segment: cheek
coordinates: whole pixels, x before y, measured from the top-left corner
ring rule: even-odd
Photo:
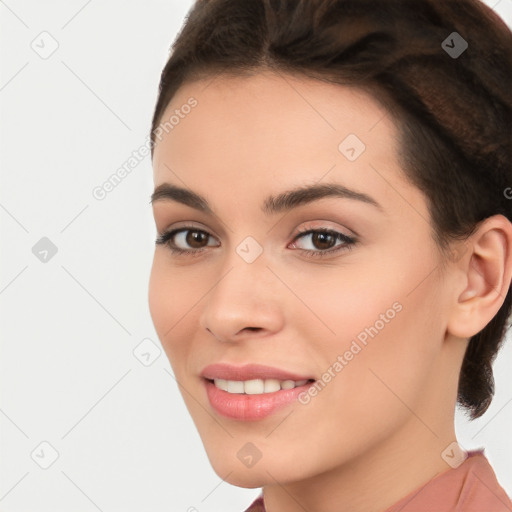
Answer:
[[[375,290],[376,294],[365,302],[355,296],[349,307],[352,311],[343,315],[346,320],[346,335],[342,336],[337,347],[331,346],[331,360],[335,360],[337,354],[343,355],[346,362],[332,386],[333,400],[341,418],[348,410],[352,418],[358,418],[358,429],[367,430],[366,435],[371,438],[375,433],[375,417],[382,418],[378,429],[382,429],[380,436],[387,428],[390,433],[393,427],[405,419],[409,414],[406,404],[414,410],[420,402],[431,384],[432,367],[440,352],[443,339],[442,302],[438,292],[439,283],[427,280],[411,294],[412,286],[392,286]]]
[[[171,363],[175,355],[179,352],[180,348],[188,345],[182,341],[186,338],[183,330],[195,312],[194,305],[198,300],[196,296],[199,292],[190,280],[176,269],[169,266],[163,255],[155,253],[149,281],[148,294],[149,309],[155,329]]]
[[[166,337],[179,326],[180,321],[186,321],[196,302],[201,295],[201,280],[195,276],[169,263],[164,249],[157,249],[154,256],[149,282],[148,296],[150,312],[158,334],[165,337],[160,341],[164,342]]]
[[[317,370],[328,373],[324,380],[335,374],[319,395],[329,395],[334,408],[340,407],[338,418],[349,410],[352,417],[371,419],[372,411],[380,410],[382,414],[392,418],[391,410],[399,416],[405,407],[396,395],[409,404],[419,400],[433,363],[439,352],[443,337],[441,282],[436,280],[436,273],[430,274],[436,263],[430,260],[417,258],[408,253],[399,254],[390,251],[388,259],[384,257],[370,264],[360,264],[361,271],[356,267],[323,274],[310,275],[305,281],[296,280],[294,290],[307,302],[309,313],[300,308],[294,320],[315,346],[315,360],[319,362]]]
[[[320,340],[316,348],[326,353],[341,353],[349,348],[351,339],[359,338],[363,344],[369,337],[367,330],[376,325],[378,332],[386,330],[388,326],[399,315],[400,303],[404,295],[402,282],[394,277],[399,273],[390,266],[384,270],[382,261],[370,264],[362,262],[357,265],[338,266],[340,268],[312,267],[302,272],[286,273],[286,281],[302,304],[298,304],[294,309],[296,313],[293,322],[300,326],[300,332],[308,333],[305,337],[307,341],[314,342],[310,337],[314,332],[314,339]]]
[[[153,323],[162,343],[163,341],[162,336],[168,323],[166,313],[169,309],[169,299],[171,295],[171,291],[167,282],[166,275],[157,255],[155,254],[153,261],[149,282],[148,293],[148,298],[149,308]]]

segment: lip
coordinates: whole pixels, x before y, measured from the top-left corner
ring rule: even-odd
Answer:
[[[219,414],[225,417],[241,421],[255,421],[263,419],[277,411],[298,401],[299,395],[305,391],[314,383],[315,379],[309,375],[303,375],[282,369],[259,364],[249,364],[237,366],[226,363],[217,363],[206,366],[201,373],[209,402],[213,409]],[[230,393],[216,387],[212,380],[219,379],[242,381],[257,379],[276,379],[280,381],[291,380],[295,381],[308,380],[306,384],[290,389],[282,389],[271,393],[253,394],[240,394]]]
[[[237,366],[226,363],[217,363],[206,366],[200,374],[203,378],[211,380],[216,379],[220,379],[242,381],[256,379],[276,379],[281,381],[288,380],[293,380],[295,381],[315,379],[310,375],[302,375],[281,369],[259,364],[248,364],[241,366]]]
[[[234,394],[217,388],[213,382],[204,378],[203,380],[206,389],[206,393],[211,406],[217,413],[227,418],[242,421],[254,421],[261,420],[269,416],[275,412],[298,401],[299,395],[307,390],[315,382],[310,382],[292,389],[283,389],[274,392],[261,394]]]

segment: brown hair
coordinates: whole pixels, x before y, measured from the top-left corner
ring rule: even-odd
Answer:
[[[512,181],[512,34],[504,22],[486,5],[477,0],[197,0],[187,14],[184,25],[172,45],[170,58],[163,69],[151,128],[151,150],[153,155],[155,132],[171,99],[184,83],[219,75],[250,75],[266,69],[357,87],[368,92],[385,106],[395,119],[400,135],[400,157],[404,173],[426,196],[432,221],[433,235],[442,251],[449,255],[451,241],[462,240],[471,235],[481,221],[495,214],[502,214],[512,221],[512,204],[505,191]],[[493,363],[507,330],[512,301],[510,287],[502,307],[486,327],[470,339],[459,377],[458,402],[475,419],[487,410],[494,394]],[[457,32],[469,45],[461,55],[450,54],[449,49],[456,46],[452,33]]]

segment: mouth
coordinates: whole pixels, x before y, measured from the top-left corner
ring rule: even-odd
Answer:
[[[285,380],[271,379],[251,379],[243,381],[239,380],[230,380],[217,378],[219,379],[204,379],[208,382],[212,384],[218,389],[231,394],[237,394],[256,395],[269,394],[284,390],[288,390],[304,386],[315,381],[314,379],[309,379],[293,380],[289,379]]]
[[[229,419],[241,421],[251,421],[262,420],[279,410],[292,405],[299,401],[300,394],[305,392],[316,381],[312,377],[278,368],[257,364],[249,364],[242,366],[238,366],[226,363],[217,363],[205,367],[201,373],[207,397],[214,412]]]
[[[222,381],[235,382],[243,381],[243,382],[260,380],[265,381],[279,381],[279,383],[288,382],[285,386],[292,385],[287,381],[298,382],[306,381],[314,378],[310,375],[305,375],[278,368],[260,364],[248,364],[240,366],[227,363],[217,363],[206,366],[200,374],[203,378],[215,381],[218,380]],[[268,385],[275,387],[275,382]],[[259,384],[251,384],[248,386],[255,386]]]

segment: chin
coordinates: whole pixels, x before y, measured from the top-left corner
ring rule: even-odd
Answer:
[[[235,461],[228,461],[225,453],[214,456],[209,460],[216,474],[223,480],[232,485],[243,488],[260,488],[269,484],[273,484],[277,481],[284,484],[305,478],[304,468],[300,469],[293,465],[290,467],[283,465],[283,461],[275,458],[266,460],[262,457],[253,467],[247,467],[235,457]]]
[[[233,475],[230,475],[225,481],[230,484],[237,487],[250,489],[261,488],[265,485],[269,484],[270,482],[268,475],[266,479],[263,478],[263,476],[260,478],[256,478],[253,476],[249,476],[246,478],[232,478]]]
[[[223,462],[217,465],[212,465],[215,472],[221,479],[230,484],[237,487],[252,489],[253,488],[260,488],[274,481],[269,474],[264,470],[267,468],[262,466],[257,469],[255,467],[251,468],[240,467],[226,464],[224,460]],[[273,474],[272,469],[269,473]]]

